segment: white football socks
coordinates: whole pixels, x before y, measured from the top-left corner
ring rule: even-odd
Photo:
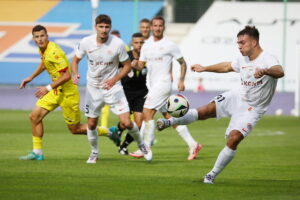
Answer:
[[[94,130],[90,130],[88,127],[87,130],[87,136],[89,143],[90,143],[92,152],[97,153],[99,152],[98,147],[98,133],[97,128]]]
[[[234,157],[236,153],[236,150],[233,150],[226,146],[225,146],[221,152],[219,154],[217,159],[211,172],[215,173],[215,175],[219,174],[230,162]]]
[[[142,124],[140,130],[140,135],[142,139],[143,137],[145,126],[145,121],[142,121]]]
[[[188,111],[184,116],[179,118],[175,118],[173,117],[169,119],[171,125],[186,125],[198,120],[198,111],[196,109],[192,109]]]
[[[197,144],[197,143],[193,138],[190,133],[187,127],[188,126],[182,125],[178,126],[177,125],[176,129],[178,133],[181,137],[188,145],[191,148],[195,147]]]
[[[149,147],[151,146],[151,142],[154,141],[155,135],[154,136],[155,128],[155,124],[154,120],[150,120],[146,122],[145,123],[144,134],[144,138],[145,144],[148,148]]]
[[[133,123],[133,127],[132,129],[128,129],[128,133],[132,136],[137,143],[139,145],[143,143],[139,130],[139,129],[135,122],[131,122]]]

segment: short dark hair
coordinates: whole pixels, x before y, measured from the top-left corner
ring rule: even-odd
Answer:
[[[150,23],[150,20],[146,18],[144,18],[140,20],[140,23]]]
[[[103,23],[111,25],[112,21],[111,23],[111,19],[108,15],[102,14],[98,15],[95,19],[95,23],[96,25],[99,24]]]
[[[246,25],[248,26],[244,26],[246,27],[238,33],[237,36],[238,37],[242,35],[247,35],[252,37],[256,40],[259,41],[259,33],[258,29],[254,26],[252,26]]]
[[[44,26],[40,25],[37,25],[33,27],[32,30],[32,36],[34,32],[38,32],[42,30],[44,30],[47,35],[47,30]]]
[[[163,21],[163,25],[165,25],[165,21],[163,17],[161,16],[156,16],[154,17],[153,17],[151,21],[151,25],[152,25],[154,20],[162,20]]]
[[[137,33],[132,34],[132,38],[143,37],[143,35],[139,32],[135,32]]]

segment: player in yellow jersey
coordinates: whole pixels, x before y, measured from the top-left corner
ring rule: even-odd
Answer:
[[[80,97],[77,85],[73,84],[71,77],[71,71],[69,63],[63,50],[55,43],[48,40],[48,36],[46,28],[40,25],[36,25],[32,30],[33,39],[39,48],[39,52],[41,56],[41,63],[33,73],[32,75],[24,79],[20,85],[20,88],[23,88],[37,76],[46,69],[52,80],[52,83],[46,86],[42,86],[38,87],[35,96],[39,99],[36,104],[29,117],[32,125],[33,145],[33,152],[32,152],[25,156],[20,157],[21,160],[44,160],[44,156],[42,150],[42,138],[44,133],[43,128],[43,120],[45,116],[59,106],[62,108],[65,121],[69,129],[72,134],[86,134],[87,124],[80,124],[80,112],[79,107]],[[99,136],[105,133],[119,146],[120,141],[117,128],[113,127],[109,129],[101,127],[98,127]]]

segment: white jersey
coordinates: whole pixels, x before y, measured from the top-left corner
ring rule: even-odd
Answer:
[[[277,83],[277,79],[271,76],[265,75],[258,79],[254,78],[255,68],[263,68],[268,69],[276,65],[280,65],[276,57],[267,53],[264,51],[254,60],[250,61],[247,56],[241,56],[231,63],[232,67],[235,71],[240,73],[241,79],[241,97],[244,101],[248,102],[249,105],[253,107],[259,111],[265,112],[267,109],[272,99]]]
[[[103,44],[97,44],[96,38],[96,34],[89,36],[82,39],[76,49],[75,54],[80,59],[87,55],[88,62],[87,83],[88,84],[95,87],[101,88],[103,81],[111,78],[118,74],[118,70],[119,62],[125,61],[129,58],[125,48],[124,42],[120,39],[115,36],[110,35],[107,41]],[[115,85],[121,85],[120,80]]]
[[[157,84],[168,83],[166,84],[171,84],[171,74],[170,76],[171,68],[172,58],[178,59],[182,57],[182,55],[177,45],[168,39],[164,38],[158,41],[155,41],[152,35],[142,47],[140,58],[139,60],[147,63],[147,86],[151,88]]]

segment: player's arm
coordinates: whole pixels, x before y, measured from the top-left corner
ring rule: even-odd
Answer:
[[[122,62],[121,63],[123,67],[121,68],[120,69],[118,74],[110,79],[104,81],[103,86],[104,89],[108,90],[113,87],[113,86],[116,82],[120,80],[130,72],[131,68],[131,63],[129,59],[126,60]]]
[[[181,68],[180,73],[180,77],[178,83],[178,90],[180,91],[184,91],[185,89],[184,81],[186,73],[187,67],[186,63],[183,57],[180,58],[176,60],[179,62]]]
[[[61,75],[58,79],[46,86],[43,86],[37,87],[37,91],[35,92],[35,96],[38,98],[40,98],[47,94],[47,93],[53,89],[54,89],[58,87],[71,79],[71,74],[68,69],[68,66],[63,69],[59,71],[60,75]]]
[[[255,70],[254,76],[255,78],[259,78],[265,75],[267,75],[271,76],[275,78],[280,78],[284,76],[284,71],[282,67],[283,66],[277,65],[275,66],[273,66],[267,69],[267,68],[264,69],[260,68],[256,68],[256,72]]]
[[[81,58],[79,58],[75,55],[72,60],[71,64],[71,68],[73,76],[73,78],[72,79],[74,84],[78,84],[80,79],[80,74],[78,73],[78,69],[79,63],[81,60]]]
[[[191,70],[195,72],[210,72],[221,73],[225,73],[234,71],[234,70],[231,65],[231,62],[222,62],[217,64],[208,66],[205,67],[199,64],[196,64],[191,66]]]
[[[41,62],[34,72],[33,73],[33,74],[24,79],[21,83],[19,87],[20,89],[25,88],[26,84],[30,82],[37,76],[45,70],[45,68],[42,62]]]
[[[141,47],[140,56],[138,60],[137,59],[133,60],[131,64],[132,68],[133,68],[139,71],[142,71],[143,69],[146,65],[146,61],[147,61],[145,53],[145,45],[144,45]]]
[[[143,71],[141,70],[145,67],[146,63],[147,62],[141,61],[134,59],[131,63],[131,67],[139,71]]]

